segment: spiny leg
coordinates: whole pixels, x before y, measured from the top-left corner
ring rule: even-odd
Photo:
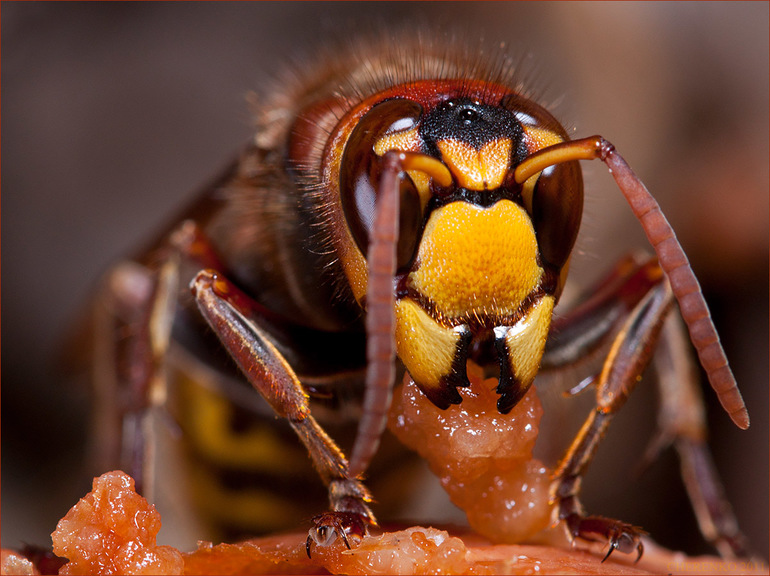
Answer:
[[[310,532],[308,544],[312,540],[321,545],[330,543],[328,536],[339,534],[347,544],[347,535],[364,535],[368,526],[376,526],[376,520],[368,505],[373,500],[361,480],[350,476],[348,462],[336,444],[324,431],[310,413],[309,398],[295,373],[260,325],[260,318],[255,313],[259,306],[218,273],[210,269],[199,272],[190,286],[202,314],[249,382],[269,404],[278,416],[286,419],[304,444],[321,479],[328,488],[331,512],[314,517],[315,526]]]
[[[673,295],[667,282],[663,281],[649,292],[634,309],[615,338],[598,380],[596,394],[596,407],[590,414],[554,473],[550,496],[556,505],[554,511],[555,521],[563,521],[570,539],[579,538],[589,541],[605,541],[610,545],[605,559],[615,550],[627,553],[637,550],[637,560],[642,556],[643,548],[640,538],[642,531],[636,527],[611,519],[595,516],[587,516],[578,498],[582,480],[595,453],[608,428],[612,418],[622,407],[639,380],[642,373],[652,358],[665,318],[673,302]]]

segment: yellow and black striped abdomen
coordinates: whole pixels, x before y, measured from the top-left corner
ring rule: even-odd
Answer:
[[[286,421],[275,417],[268,405],[245,382],[210,379],[211,371],[191,370],[188,363],[175,371],[170,379],[174,392],[170,398],[170,407],[182,433],[182,476],[176,483],[178,489],[188,491],[191,512],[209,532],[211,540],[230,540],[291,529],[306,525],[311,517],[328,505],[327,489],[319,481],[305,450]],[[425,473],[424,463],[389,436],[370,470],[372,484],[386,519],[396,517],[409,505],[408,489],[413,473]],[[325,398],[314,402],[313,409],[329,433],[346,450],[353,441],[358,421],[351,417],[357,410],[351,399]]]

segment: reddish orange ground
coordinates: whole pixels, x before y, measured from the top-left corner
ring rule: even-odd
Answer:
[[[69,560],[60,573],[75,574],[312,574],[337,573],[398,574],[549,574],[740,573],[767,573],[767,567],[709,557],[690,558],[667,551],[647,541],[645,555],[638,566],[629,565],[629,557],[618,554],[603,564],[599,555],[580,550],[544,546],[494,545],[474,534],[453,534],[433,528],[416,527],[367,537],[349,551],[339,539],[327,548],[313,548],[312,560],[305,553],[305,533],[293,533],[258,539],[236,544],[199,544],[198,550],[186,554],[167,546],[156,546],[156,536],[160,526],[160,516],[153,506],[135,492],[133,480],[122,472],[110,472],[94,480],[93,491],[80,500],[60,522],[53,535],[54,551]],[[3,574],[35,574],[34,566],[18,553],[3,551],[0,567]]]
[[[633,556],[617,553],[602,564],[604,552],[599,545],[590,551],[570,547],[560,527],[549,529],[551,510],[548,495],[549,477],[547,467],[531,457],[543,409],[533,389],[505,416],[496,412],[495,380],[483,380],[479,372],[469,370],[472,387],[460,390],[464,402],[442,412],[429,402],[408,377],[395,392],[389,427],[399,439],[426,459],[456,505],[466,511],[473,532],[454,532],[418,526],[368,536],[349,551],[339,539],[328,547],[313,546],[311,559],[305,552],[306,533],[285,534],[233,544],[200,543],[197,551],[184,553],[168,546],[157,546],[156,538],[161,525],[160,513],[134,490],[134,480],[122,472],[109,472],[94,480],[92,491],[79,501],[61,521],[52,535],[54,554],[69,560],[60,571],[64,574],[346,574],[547,574],[744,573],[767,573],[767,567],[712,558],[690,558],[658,548],[653,542],[645,541],[645,553],[639,565],[632,565]],[[8,574],[35,574],[35,566],[18,553],[3,551],[1,571]],[[516,543],[535,537],[549,545],[522,545]]]

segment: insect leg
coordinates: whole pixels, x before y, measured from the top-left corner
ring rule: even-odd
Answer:
[[[97,465],[102,469],[118,466],[128,471],[135,479],[137,488],[151,499],[153,490],[152,426],[150,420],[151,409],[164,405],[166,392],[163,368],[163,358],[167,350],[176,299],[175,292],[178,281],[178,262],[174,259],[168,259],[155,271],[133,262],[121,262],[108,273],[94,317],[94,336],[93,375],[95,382],[95,401],[99,408],[96,412],[96,427],[100,441]]]
[[[336,444],[319,425],[310,412],[309,399],[294,371],[260,325],[260,318],[254,314],[254,303],[220,274],[210,269],[199,272],[190,286],[200,311],[249,382],[270,405],[277,415],[287,420],[307,449],[315,467],[329,492],[331,512],[316,517],[316,528],[310,534],[317,542],[326,543],[326,536],[331,530],[346,539],[346,534],[364,532],[364,525],[376,525],[376,520],[368,505],[372,499],[367,489],[359,479],[350,477],[346,458]]]
[[[541,371],[556,370],[575,365],[601,351],[622,322],[645,295],[662,280],[662,272],[655,258],[630,255],[621,260],[608,274],[588,291],[589,297],[580,303],[566,314],[554,317],[541,366]]]
[[[119,263],[107,274],[93,315],[94,331],[93,377],[95,382],[96,424],[98,442],[97,464],[100,470],[119,467],[127,471],[135,479],[137,490],[152,500],[154,496],[155,460],[153,452],[156,442],[152,415],[153,409],[165,407],[167,391],[164,359],[168,349],[173,321],[179,298],[180,270],[184,262],[192,262],[196,267],[215,266],[218,262],[208,242],[193,221],[185,221],[174,230],[160,247],[147,255],[141,262],[127,261]]]
[[[654,358],[660,392],[660,407],[658,421],[659,432],[645,455],[645,461],[649,462],[663,449],[672,444],[679,455],[682,477],[704,538],[716,548],[724,558],[749,557],[746,540],[739,528],[731,506],[725,497],[721,482],[706,443],[706,418],[696,367],[690,352],[688,339],[678,315],[670,315],[664,326],[659,347]]]
[[[666,317],[673,303],[673,295],[668,282],[662,281],[640,301],[626,321],[614,341],[597,382],[596,397],[596,407],[590,414],[554,473],[554,480],[551,490],[551,498],[556,504],[554,511],[557,521],[563,520],[570,538],[579,538],[590,541],[605,541],[610,545],[606,558],[615,550],[628,553],[636,549],[639,559],[643,551],[640,538],[642,531],[630,525],[610,519],[596,516],[586,516],[578,497],[583,477],[613,417],[624,404],[651,359]]]

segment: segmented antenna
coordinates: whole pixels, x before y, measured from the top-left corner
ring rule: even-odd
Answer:
[[[393,279],[396,271],[397,259],[396,251],[399,228],[399,175],[402,169],[402,160],[398,152],[387,152],[382,159],[382,171],[372,230],[368,248],[368,271],[366,305],[367,364],[363,410],[349,464],[349,476],[355,477],[363,473],[377,449],[386,424],[391,401],[395,375],[395,357],[396,353]]]
[[[391,405],[395,374],[395,358],[396,354],[394,309],[395,295],[393,284],[397,263],[397,246],[399,230],[400,176],[402,171],[417,170],[426,174],[440,186],[450,186],[453,181],[449,169],[438,160],[423,153],[392,150],[382,156],[381,174],[373,224],[368,250],[367,309],[366,325],[367,341],[367,367],[363,410],[352,452],[349,467],[349,474],[354,477],[364,472],[379,445],[380,439],[386,425],[388,413]]]
[[[566,142],[545,148],[529,157],[516,168],[514,176],[518,184],[553,164],[580,159],[600,159],[606,164],[643,228],[657,255],[661,267],[667,276],[701,363],[720,402],[735,424],[743,430],[749,427],[748,413],[722,347],[700,287],[687,258],[671,226],[662,213],[657,202],[610,142],[599,136]]]

